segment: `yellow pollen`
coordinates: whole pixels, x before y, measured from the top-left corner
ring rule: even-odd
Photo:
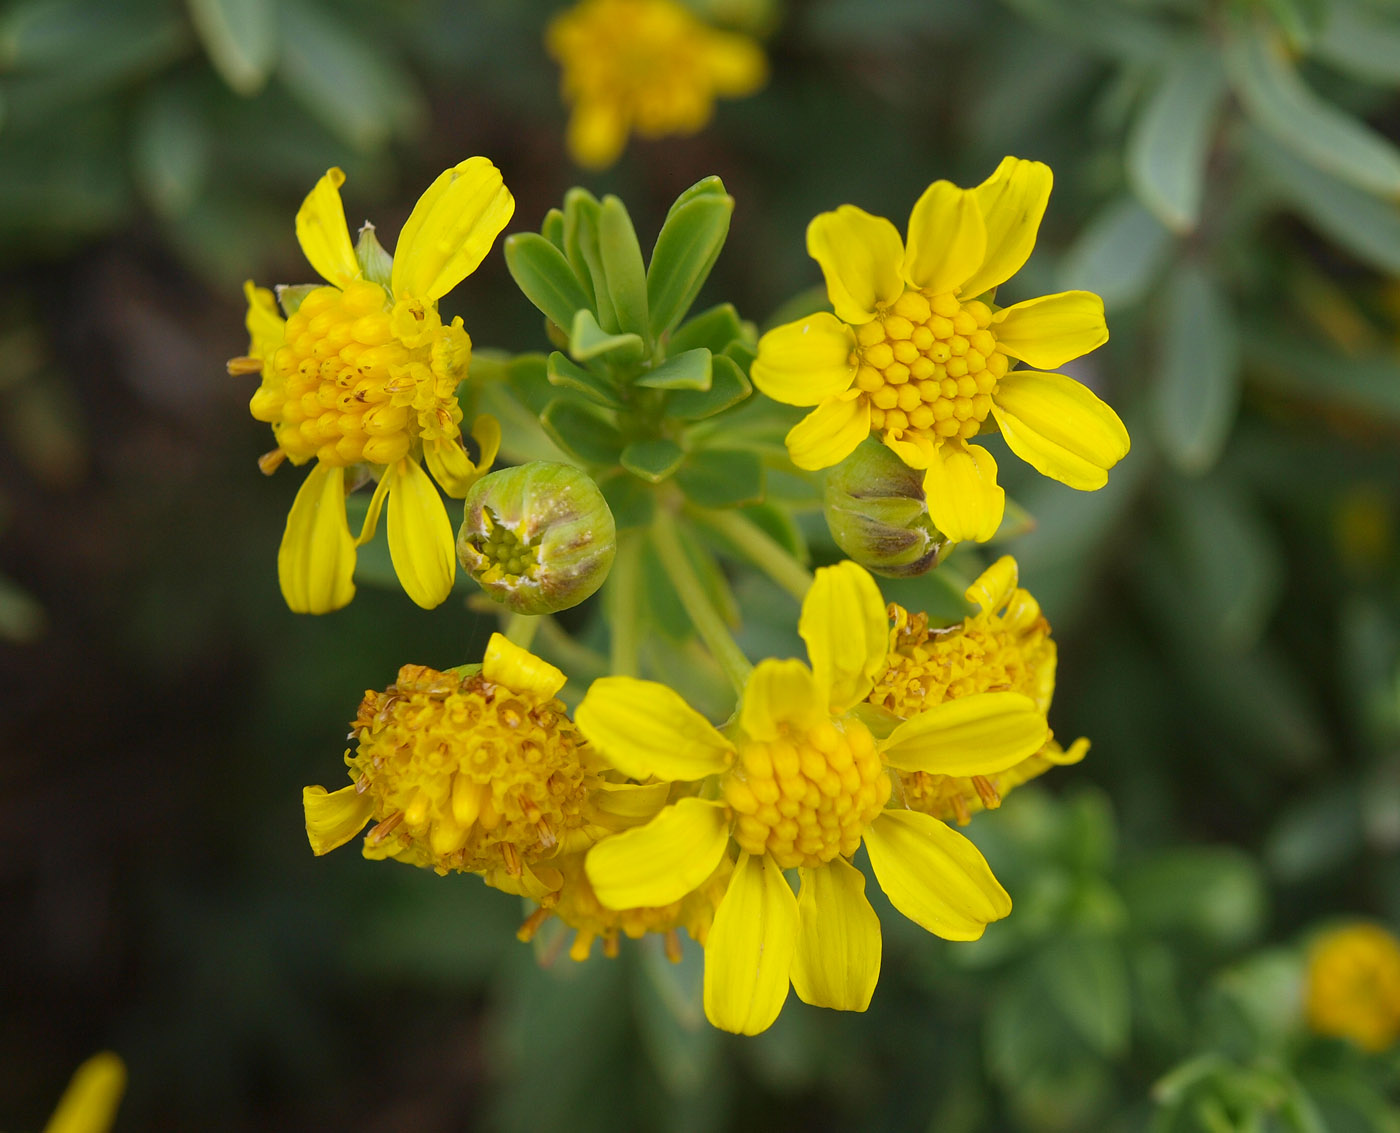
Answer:
[[[976,437],[991,410],[992,395],[1010,363],[998,347],[991,326],[992,310],[980,301],[961,302],[950,293],[932,293],[911,289],[877,315],[876,320],[855,328],[857,346],[851,361],[858,366],[856,385],[870,398],[873,427],[891,439],[920,439],[928,443]]]
[[[750,854],[771,854],[781,869],[819,865],[856,852],[865,829],[889,799],[892,784],[868,728],[856,721],[824,721],[804,734],[786,730],[771,743],[750,739],[740,745],[736,762],[723,781],[723,796],[736,817],[734,836],[741,848]]]
[[[434,310],[412,300],[395,305],[387,290],[372,282],[357,279],[342,290],[328,286],[312,290],[286,322],[283,344],[277,348],[249,407],[254,418],[271,423],[280,448],[298,465],[314,457],[329,465],[345,467],[361,461],[385,466],[409,454],[422,439],[457,439],[462,413],[454,397],[456,385],[466,372],[471,344],[459,322],[443,327]]]
[[[597,775],[585,768],[581,755],[584,743],[560,702],[486,680],[479,673],[464,677],[419,666],[404,666],[388,691],[366,693],[353,726],[359,749],[346,757],[359,789],[371,793],[377,825],[368,835],[367,855],[394,856],[437,869],[482,872],[503,868],[512,877],[520,877],[523,866],[555,856],[562,838],[584,826],[587,797],[597,785]]]

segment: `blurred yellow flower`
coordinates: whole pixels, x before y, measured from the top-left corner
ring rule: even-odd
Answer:
[[[356,548],[371,539],[387,500],[389,548],[396,572],[411,600],[427,609],[440,604],[450,591],[456,570],[453,528],[437,489],[420,464],[421,458],[447,493],[461,499],[479,473],[495,459],[500,426],[490,417],[478,418],[471,431],[480,449],[479,469],[464,447],[455,390],[467,373],[472,346],[459,318],[444,326],[436,302],[478,266],[514,211],[514,201],[493,163],[475,156],[444,172],[419,199],[402,231],[392,262],[368,232],[358,252],[351,242],[339,190],[345,175],[333,168],[317,184],[296,215],[296,235],[309,262],[331,286],[284,288],[285,322],[270,291],[247,284],[249,355],[230,362],[231,373],[260,372],[263,381],[249,404],[253,417],[271,424],[278,447],[259,462],[268,474],[287,458],[295,464],[317,461],[292,505],[278,557],[279,582],[287,604],[295,612],[322,613],[343,607],[353,598]],[[344,501],[346,492],[370,474],[379,480],[358,539],[349,530]]]
[[[565,100],[572,108],[566,136],[570,153],[581,166],[602,169],[617,161],[632,131],[647,139],[696,133],[710,121],[717,97],[743,97],[757,91],[767,79],[767,65],[761,48],[750,38],[709,28],[678,0],[585,0],[555,17],[546,31],[546,48],[562,67],[561,89]]]
[[[644,825],[601,841],[587,854],[586,873],[601,903],[615,909],[669,904],[702,884],[737,843],[737,862],[706,942],[705,1009],[712,1023],[724,1029],[753,1035],[772,1025],[792,984],[803,1001],[836,1009],[865,1010],[879,977],[881,947],[879,920],[864,894],[865,877],[849,860],[863,842],[877,879],[893,905],[916,923],[947,939],[972,940],[1010,911],[1010,900],[975,847],[938,819],[891,806],[891,770],[966,775],[996,773],[1038,749],[1048,735],[1043,716],[1028,697],[1012,692],[986,693],[934,706],[878,739],[853,710],[864,700],[885,663],[888,634],[884,603],[871,575],[852,562],[818,570],[798,623],[811,662],[765,659],[752,672],[727,735],[718,731],[668,686],[624,676],[595,680],[577,711],[578,728],[614,767],[628,776],[697,783],[696,794],[681,798]],[[801,890],[795,897],[782,871],[797,868]]]
[[[931,185],[912,208],[906,245],[891,222],[848,204],[814,218],[807,231],[807,249],[821,266],[835,314],[820,313],[776,328],[761,337],[751,375],[757,388],[779,402],[816,408],[787,434],[788,453],[799,468],[822,469],[842,461],[872,430],[911,467],[925,470],[925,489],[932,521],[949,539],[986,541],[995,534],[1003,515],[1004,497],[993,456],[971,440],[994,422],[1013,452],[1044,474],[1081,490],[1098,489],[1129,448],[1129,436],[1115,412],[1082,384],[1064,375],[1044,372],[1093,350],[1108,340],[1101,298],[1085,291],[1062,292],[998,309],[994,289],[1022,267],[1032,250],[1051,188],[1051,170],[1041,163],[1007,157],[982,185],[968,191],[942,180]],[[1014,359],[1034,369],[1012,369]]]
[[[126,1087],[127,1073],[123,1061],[113,1052],[101,1052],[85,1061],[76,1071],[44,1129],[44,1133],[106,1133],[111,1128]]]
[[[352,784],[332,793],[317,785],[303,790],[307,834],[314,853],[322,855],[350,841],[372,818],[376,823],[364,840],[365,858],[390,858],[443,873],[454,871],[479,873],[496,887],[538,898],[558,892],[563,878],[548,862],[562,853],[585,849],[608,828],[592,825],[590,796],[600,785],[599,767],[556,695],[566,681],[562,672],[494,633],[477,672],[442,672],[421,666],[403,666],[395,684],[382,693],[367,691],[352,728],[357,750],[345,753]]]
[[[979,609],[956,626],[930,631],[926,614],[913,614],[893,603],[888,608],[891,621],[888,664],[869,695],[868,700],[905,720],[940,702],[990,691],[1014,691],[1030,697],[1041,712],[1048,712],[1054,692],[1057,650],[1037,600],[1018,585],[1018,570],[1014,557],[1002,556],[967,589],[965,597]],[[1056,766],[1078,763],[1088,751],[1089,741],[1081,737],[1066,751],[1052,738],[1037,752],[997,774],[966,777],[931,774],[920,771],[899,773],[906,803],[912,808],[964,826],[976,810],[997,808],[1008,791]]]
[[[1377,924],[1357,923],[1326,932],[1313,941],[1308,954],[1305,1007],[1309,1027],[1321,1034],[1347,1038],[1366,1051],[1379,1052],[1390,1048],[1400,1036],[1400,940]]]

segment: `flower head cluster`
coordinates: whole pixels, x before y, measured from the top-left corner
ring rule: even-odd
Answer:
[[[1358,923],[1340,927],[1320,935],[1312,944],[1308,958],[1305,1007],[1308,1023],[1317,1033],[1349,1039],[1364,1050],[1378,1052],[1389,1049],[1400,1037],[1400,939],[1376,924]]]
[[[760,47],[748,37],[712,29],[676,0],[584,0],[555,18],[547,31],[546,46],[562,67],[561,92],[572,108],[567,134],[568,149],[578,164],[599,170],[618,160],[632,131],[647,139],[699,132],[711,118],[716,97],[741,97],[754,93],[766,81],[767,65]]]
[[[993,455],[973,439],[995,426],[1013,452],[1042,473],[1079,489],[1098,489],[1130,446],[1127,433],[1115,412],[1077,380],[1047,372],[1100,346],[1108,337],[1101,298],[1085,291],[1065,292],[999,308],[994,290],[1023,266],[1032,249],[1051,189],[1051,171],[1041,163],[1008,157],[984,183],[968,191],[943,180],[931,184],[912,209],[906,242],[890,222],[848,204],[814,218],[807,231],[807,249],[821,266],[835,314],[820,313],[773,329],[761,339],[751,376],[759,390],[782,403],[816,407],[786,437],[790,457],[801,468],[821,469],[838,463],[874,432],[910,466],[924,471],[929,512],[935,526],[952,540],[988,540],[1001,524],[1005,501]]]
[[[358,247],[352,245],[339,192],[345,175],[333,168],[317,183],[297,214],[296,231],[303,253],[328,285],[281,289],[283,315],[271,292],[247,283],[249,354],[230,363],[230,370],[262,375],[250,406],[252,416],[270,424],[278,446],[259,462],[268,473],[286,459],[297,465],[315,461],[292,506],[278,558],[279,581],[287,603],[296,612],[322,613],[342,607],[353,598],[356,548],[373,536],[380,511],[387,505],[390,550],[398,578],[413,601],[429,609],[444,601],[454,578],[453,531],[444,506],[422,463],[448,494],[461,498],[495,455],[500,430],[493,418],[478,418],[471,431],[481,453],[474,463],[464,444],[456,388],[466,378],[472,346],[459,317],[445,325],[438,315],[437,301],[478,266],[515,210],[513,199],[492,162],[475,156],[444,172],[420,198],[405,225],[391,261],[367,227]],[[344,501],[346,491],[370,476],[379,480],[358,539],[349,530]]]
[[[966,597],[978,611],[946,629],[931,630],[925,613],[913,614],[891,603],[888,664],[869,695],[869,701],[905,720],[935,704],[990,691],[1013,691],[1028,696],[1041,712],[1048,712],[1053,696],[1057,654],[1048,623],[1031,593],[1019,587],[1017,566],[1012,556],[1002,556],[967,589]],[[1051,737],[1040,750],[995,775],[947,776],[918,771],[900,774],[905,801],[911,808],[965,826],[975,810],[997,808],[1006,792],[1055,766],[1077,763],[1088,752],[1089,742],[1081,737],[1066,751]]]

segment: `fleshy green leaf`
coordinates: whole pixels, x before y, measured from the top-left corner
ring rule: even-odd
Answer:
[[[1108,310],[1130,308],[1144,297],[1163,268],[1171,243],[1171,235],[1161,222],[1133,199],[1124,197],[1102,209],[1062,260],[1060,283],[1065,289],[1084,289],[1100,294]]]
[[[605,417],[603,412],[574,399],[559,398],[547,405],[539,420],[550,438],[562,449],[584,463],[615,464],[623,447],[623,440],[615,425]]]
[[[590,309],[592,302],[569,263],[557,247],[541,235],[529,232],[513,234],[504,241],[504,252],[508,270],[521,291],[547,318],[566,330],[572,327],[576,312]]]
[[[547,212],[541,224],[540,234],[562,252],[564,248],[564,217],[562,211],[556,208],[551,208]]]
[[[733,198],[724,193],[718,178],[712,178],[719,188],[698,193],[699,185],[689,191],[693,196],[672,208],[657,238],[647,273],[647,286],[652,333],[659,337],[680,321],[696,298],[724,244],[734,205]]]
[[[708,349],[714,354],[721,354],[735,339],[745,339],[745,326],[732,303],[723,303],[710,308],[688,320],[675,330],[667,343],[668,351],[674,354],[701,347]]]
[[[617,461],[632,474],[650,483],[658,483],[672,476],[685,458],[685,452],[674,442],[665,438],[650,438],[628,444]]]
[[[692,502],[705,507],[724,508],[760,503],[764,493],[764,479],[762,465],[757,455],[748,450],[707,449],[690,454],[676,476],[677,483]]]
[[[599,241],[599,229],[601,218],[601,203],[585,190],[576,187],[566,192],[564,204],[564,252],[579,278],[585,282],[594,300],[592,305],[600,326],[612,333],[619,329],[616,312],[608,289]]]
[[[1074,1030],[1099,1053],[1108,1057],[1120,1055],[1126,1047],[1131,1019],[1128,977],[1121,946],[1113,939],[1099,936],[1071,935],[1057,942],[1042,954],[1039,969],[1045,989]]]
[[[554,352],[548,357],[547,370],[547,379],[554,386],[576,391],[594,403],[611,408],[620,408],[623,403],[613,385],[608,379],[572,362],[560,352]]]
[[[622,471],[616,471],[609,475],[598,479],[597,484],[613,514],[616,527],[620,530],[625,528],[645,526],[651,523],[655,507],[655,493],[635,475]]]
[[[645,373],[635,383],[645,387],[671,390],[708,391],[712,383],[712,363],[710,351],[705,348],[697,348],[674,355],[655,368]]]
[[[231,89],[243,96],[255,95],[266,83],[277,57],[277,23],[273,0],[187,0],[192,23],[214,67]]]
[[[612,302],[620,330],[637,334],[645,339],[649,336],[646,274],[636,233],[625,206],[618,197],[609,195],[603,199],[600,211],[598,232],[599,248],[608,294]]]
[[[570,352],[576,360],[582,362],[606,355],[615,354],[620,362],[637,361],[645,350],[641,337],[631,333],[611,334],[603,330],[591,310],[582,309],[575,312],[570,332]]]
[[[1342,70],[1369,81],[1391,85],[1400,85],[1400,24],[1375,12],[1365,4],[1350,0],[1335,0],[1329,6],[1327,22],[1315,46],[1316,54]]]
[[[727,356],[719,355],[711,358],[711,380],[708,390],[680,390],[671,396],[667,404],[668,415],[687,420],[697,420],[712,416],[745,400],[752,393],[752,385],[736,363]]]
[[[1238,409],[1240,390],[1238,337],[1230,301],[1210,274],[1191,262],[1184,262],[1171,275],[1165,294],[1159,370],[1153,389],[1154,420],[1165,453],[1183,472],[1199,473],[1214,465],[1222,449]]]
[[[135,124],[133,173],[153,211],[167,217],[183,214],[193,206],[203,190],[210,168],[209,125],[202,119],[196,104],[172,91],[157,88],[145,102]]]
[[[1208,155],[1225,88],[1224,76],[1216,52],[1200,46],[1181,52],[1172,62],[1136,123],[1128,142],[1126,158],[1130,181],[1139,199],[1166,225],[1177,232],[1190,232],[1198,222]]]

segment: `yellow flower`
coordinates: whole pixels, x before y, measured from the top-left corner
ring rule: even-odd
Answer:
[[[599,770],[556,694],[566,681],[562,672],[494,633],[478,672],[441,672],[421,666],[403,666],[396,682],[383,693],[367,692],[352,727],[357,749],[345,753],[352,784],[330,794],[318,786],[303,789],[307,834],[317,856],[349,842],[372,818],[376,823],[364,840],[365,858],[390,858],[445,873],[452,870],[482,874],[495,887],[539,898],[557,891],[563,879],[547,862],[562,853],[584,849],[609,828],[595,823],[591,797],[602,785]]]
[[[44,1133],[106,1133],[111,1127],[126,1086],[127,1075],[125,1065],[115,1053],[101,1052],[85,1061],[76,1071],[45,1128]]]
[[[1012,451],[1043,474],[1079,489],[1098,489],[1129,448],[1128,434],[1114,411],[1080,383],[1058,373],[1043,373],[1099,347],[1108,337],[1101,298],[1085,291],[1064,292],[997,309],[994,289],[1021,268],[1031,252],[1051,188],[1051,171],[1041,163],[1007,157],[985,183],[969,191],[942,180],[931,185],[912,208],[906,246],[892,223],[848,204],[814,218],[807,231],[807,249],[821,266],[835,314],[821,313],[774,329],[761,338],[751,376],[760,390],[777,401],[816,408],[788,433],[787,444],[792,461],[804,469],[822,469],[843,460],[873,430],[912,467],[923,469],[931,519],[949,539],[986,541],[1001,523],[1005,500],[992,454],[970,441],[994,422]],[[1033,368],[1012,369],[1013,359]]]
[[[493,459],[501,437],[494,418],[478,417],[471,432],[481,451],[479,469],[465,451],[455,390],[468,372],[471,344],[459,318],[444,326],[436,302],[477,267],[513,213],[514,202],[494,164],[475,156],[444,172],[420,198],[405,225],[392,263],[371,240],[376,257],[361,265],[350,239],[339,190],[345,175],[333,168],[317,184],[296,215],[296,235],[309,262],[330,285],[284,291],[291,315],[284,321],[271,292],[247,283],[249,355],[230,362],[231,373],[260,372],[262,383],[250,402],[252,416],[271,425],[278,447],[259,461],[267,474],[287,458],[297,465],[316,460],[292,505],[278,557],[280,587],[291,610],[321,614],[344,606],[353,598],[356,548],[371,539],[387,499],[390,554],[400,580],[413,602],[430,609],[445,600],[455,576],[454,533],[444,505],[420,458],[447,493],[460,499]],[[379,479],[359,538],[350,533],[344,502],[346,491],[365,478],[357,473],[347,484],[346,469],[364,469]]]
[[[552,915],[576,931],[569,955],[578,962],[588,958],[594,941],[601,938],[605,956],[614,957],[619,953],[620,934],[638,940],[648,932],[663,934],[667,955],[674,962],[679,962],[683,952],[678,930],[683,928],[697,942],[704,945],[717,907],[726,889],[734,863],[725,855],[713,873],[698,888],[665,905],[615,910],[603,905],[598,899],[584,869],[584,854],[571,854],[556,862],[564,881],[558,893],[546,898],[516,934],[523,941],[530,941],[543,923]]]
[[[745,97],[760,88],[767,78],[766,61],[758,45],[746,37],[711,29],[675,0],[584,0],[551,20],[546,35],[546,49],[562,65],[561,94],[572,107],[566,138],[570,153],[579,164],[592,169],[606,168],[618,159],[632,130],[648,140],[674,134],[693,134],[709,123],[717,97]]]
[[[1040,711],[1048,713],[1053,695],[1057,656],[1049,625],[1032,595],[1017,586],[1018,568],[1012,556],[1004,556],[986,570],[967,590],[965,597],[979,609],[956,626],[930,632],[926,614],[913,615],[896,604],[889,605],[890,630],[888,664],[867,699],[905,720],[938,703],[990,691],[1015,691],[1030,697]],[[994,775],[950,776],[917,771],[899,773],[905,799],[910,808],[965,826],[975,810],[997,808],[1008,791],[1056,766],[1078,763],[1088,751],[1089,741],[1080,737],[1067,751],[1051,738],[1039,752]]]
[[[949,939],[977,939],[987,923],[1007,915],[1011,902],[974,846],[939,820],[892,804],[892,770],[968,775],[999,772],[1042,746],[1047,733],[1043,714],[1021,693],[987,693],[937,705],[878,739],[855,712],[886,663],[887,625],[883,601],[871,576],[853,562],[819,570],[798,622],[811,662],[766,659],[753,670],[727,734],[716,729],[664,684],[614,676],[594,681],[577,712],[578,728],[614,767],[628,776],[699,784],[647,823],[599,842],[586,857],[586,872],[601,903],[617,909],[668,904],[698,887],[737,844],[737,862],[707,940],[704,1003],[714,1025],[749,1035],[766,1029],[779,1014],[790,982],[804,1002],[840,1009],[865,1010],[878,979],[881,946],[878,919],[864,895],[865,877],[849,861],[863,841],[876,877],[894,907],[930,931]],[[795,897],[782,871],[797,868],[801,892]]]
[[[1315,940],[1309,950],[1305,1006],[1309,1027],[1321,1034],[1347,1038],[1363,1049],[1374,1053],[1389,1049],[1400,1035],[1400,940],[1376,924],[1358,923],[1329,931]]]

